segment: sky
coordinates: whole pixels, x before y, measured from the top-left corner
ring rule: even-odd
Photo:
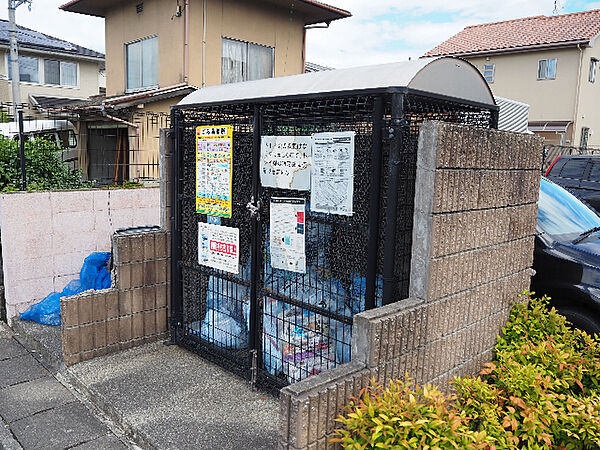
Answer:
[[[416,58],[469,25],[537,15],[552,15],[555,5],[553,0],[365,0],[320,0],[347,10],[354,14],[351,18],[334,21],[328,29],[313,29],[307,33],[307,60],[314,63],[337,68],[406,60],[410,58]],[[32,0],[31,11],[24,4],[17,9],[17,23],[100,52],[104,52],[104,32],[103,19],[61,11],[57,8],[68,0]],[[567,13],[600,8],[600,0],[557,0],[560,13]],[[3,7],[0,18],[7,19],[7,11]]]

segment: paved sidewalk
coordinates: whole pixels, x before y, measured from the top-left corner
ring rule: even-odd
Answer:
[[[16,338],[28,348],[38,352],[45,365],[59,371],[58,377],[73,386],[128,438],[142,448],[153,449],[278,449],[279,404],[277,399],[266,393],[253,391],[248,382],[189,351],[177,346],[166,346],[161,342],[150,344],[94,359],[65,368],[60,351],[60,328],[47,327],[29,322],[16,322],[13,327],[19,334]]]
[[[248,382],[178,346],[166,346],[161,343],[154,343],[74,365],[68,370],[72,381],[83,390],[87,390],[98,406],[136,436],[138,444],[145,448],[170,449],[274,449],[278,448],[279,408],[278,400],[265,393],[252,391]]]
[[[75,396],[73,391],[63,385],[24,347],[15,339],[12,330],[0,323],[0,419],[0,447],[9,450],[28,449],[124,449],[128,448],[118,437]]]

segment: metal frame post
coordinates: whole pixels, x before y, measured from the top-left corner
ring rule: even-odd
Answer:
[[[491,111],[491,116],[490,127],[493,129],[498,129],[499,119],[499,109],[497,109]]]
[[[395,92],[392,96],[391,123],[390,131],[390,154],[389,161],[385,231],[385,240],[383,262],[383,297],[382,304],[386,305],[393,302],[394,294],[396,287],[395,266],[396,244],[397,220],[398,186],[398,179],[401,161],[401,151],[404,144],[403,134],[407,125],[404,113],[404,94]]]
[[[181,112],[175,109],[171,110],[172,137],[174,141],[172,159],[171,184],[172,188],[171,227],[171,319],[170,323],[171,337],[171,342],[177,343],[179,338],[178,334],[183,324],[183,299],[180,260],[181,260],[181,226],[180,201],[181,197],[180,192],[180,169],[183,152],[181,151],[182,133],[180,116]]]
[[[21,181],[21,190],[27,190],[26,170],[25,147],[25,140],[23,118],[23,111],[19,109],[18,114],[19,140],[20,161]]]
[[[259,306],[258,293],[259,269],[262,263],[262,254],[260,246],[261,240],[260,213],[259,215],[260,207],[259,201],[260,195],[260,187],[259,178],[261,135],[262,125],[262,112],[259,105],[254,105],[253,126],[252,173],[251,223],[251,265],[250,298],[251,303],[250,310],[250,339],[249,346],[251,353],[251,382],[253,387],[256,387],[257,375],[261,355],[260,348],[260,327],[258,310]]]
[[[372,144],[372,159],[369,208],[368,239],[367,267],[365,301],[365,309],[369,310],[375,307],[377,268],[378,244],[379,238],[381,179],[382,141],[383,136],[382,134],[384,106],[382,97],[376,97],[374,102],[373,115]]]

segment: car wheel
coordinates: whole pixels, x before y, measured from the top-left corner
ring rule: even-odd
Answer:
[[[575,327],[584,331],[590,334],[596,334],[600,335],[600,317],[596,314],[592,313],[582,310],[558,310],[558,312],[566,317],[568,321],[572,323]]]

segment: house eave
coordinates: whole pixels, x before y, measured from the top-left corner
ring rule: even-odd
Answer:
[[[293,8],[304,16],[305,20],[305,25],[310,25],[318,23],[328,23],[340,19],[350,17],[351,13],[345,10],[332,6],[326,4],[316,0],[299,0],[295,2],[291,0],[264,0],[270,3],[274,3],[289,8]],[[105,18],[107,11],[119,4],[120,0],[72,0],[58,7],[65,11]]]

